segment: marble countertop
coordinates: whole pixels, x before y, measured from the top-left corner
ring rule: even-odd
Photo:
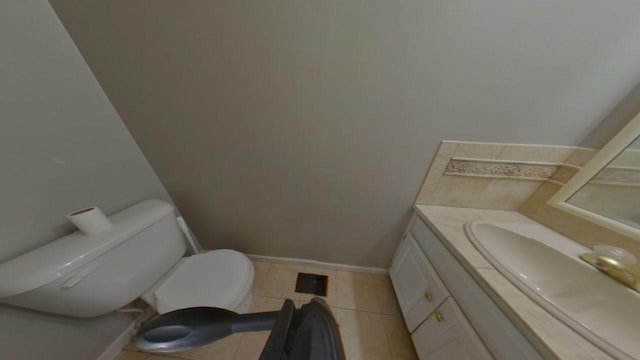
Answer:
[[[536,222],[517,212],[513,211],[464,208],[424,205],[415,205],[416,213],[438,236],[453,255],[493,300],[538,350],[543,356],[561,359],[613,359],[604,353],[546,311],[523,293],[493,267],[480,253],[467,238],[463,228],[464,223],[477,220],[503,222],[536,224]]]

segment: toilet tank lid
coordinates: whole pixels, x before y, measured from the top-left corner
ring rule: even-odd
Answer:
[[[159,200],[151,199],[139,203],[112,215],[108,217],[112,223],[112,227],[100,233],[90,236],[78,231],[57,239],[31,251],[0,264],[0,297],[7,297],[23,293],[38,288],[66,275],[93,260],[173,212],[173,207],[169,204]]]

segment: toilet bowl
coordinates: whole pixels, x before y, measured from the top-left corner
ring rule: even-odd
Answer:
[[[140,296],[160,314],[183,308],[203,306],[223,308],[240,313],[248,313],[253,297],[251,290],[254,276],[254,268],[250,259],[238,251],[227,249],[220,249],[203,253],[184,258],[164,277],[150,289]]]
[[[254,267],[248,257],[237,251],[225,249],[211,251],[185,257],[187,247],[172,206],[165,202],[157,200],[147,200],[109,216],[111,227],[97,234],[87,235],[78,231],[53,241],[15,258],[0,264],[0,303],[57,314],[78,317],[94,317],[114,311],[140,297],[161,313],[183,308],[205,306],[222,308],[242,313],[249,311],[252,299],[251,287],[254,277]]]

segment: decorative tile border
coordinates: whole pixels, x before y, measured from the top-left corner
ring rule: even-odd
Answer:
[[[553,176],[559,167],[559,165],[539,163],[530,163],[494,160],[460,159],[452,158],[445,168],[444,175],[470,176],[500,178],[504,178],[534,180],[539,180],[543,181]]]
[[[560,186],[567,182],[593,154],[596,150],[566,146],[523,144],[489,143],[451,141],[445,140],[441,144],[432,162],[423,184],[416,198],[416,203],[421,204],[514,210],[520,208],[537,190],[541,185],[552,183]]]

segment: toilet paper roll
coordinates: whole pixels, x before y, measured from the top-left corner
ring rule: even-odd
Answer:
[[[106,230],[112,226],[110,221],[98,207],[90,207],[69,213],[65,217],[80,230],[87,235],[93,235]]]

